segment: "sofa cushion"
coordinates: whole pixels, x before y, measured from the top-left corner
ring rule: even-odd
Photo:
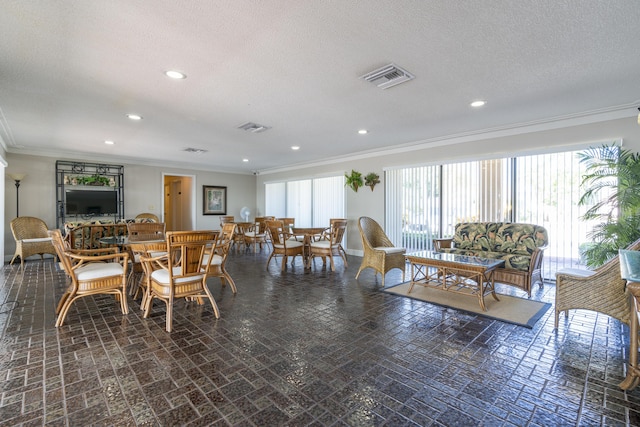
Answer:
[[[492,250],[498,252],[521,255],[532,255],[537,247],[547,246],[548,240],[546,230],[542,227],[531,224],[519,223],[503,223],[499,225],[495,234],[494,244]]]
[[[491,230],[490,223],[484,223],[460,223],[456,225],[455,232],[453,238],[454,246],[459,249],[486,250],[490,250],[494,247],[492,243],[489,239],[488,234]]]

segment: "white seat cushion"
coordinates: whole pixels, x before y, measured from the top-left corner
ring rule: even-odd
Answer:
[[[313,248],[327,249],[331,247],[331,242],[328,240],[319,240],[321,241],[311,242],[310,245]],[[333,245],[336,246],[338,245]]]
[[[265,237],[265,233],[256,233],[252,231],[251,232],[247,232],[243,234],[247,237],[254,238],[260,238]]]
[[[301,247],[303,246],[303,243],[295,240],[288,240],[286,244],[287,249],[288,248],[292,248]],[[274,247],[277,248],[281,249],[285,247],[285,245],[281,244],[274,244]]]
[[[406,249],[405,248],[397,247],[376,247],[373,249],[383,251],[388,254],[403,253],[404,253]]]
[[[221,265],[222,261],[222,257],[220,255],[216,254],[213,257],[213,258],[210,265]],[[209,258],[209,254],[205,254],[203,257],[203,264],[205,264],[207,263]]]
[[[123,267],[121,264],[113,262],[97,262],[95,263],[90,263],[83,265],[75,270],[76,278],[80,281],[94,280],[96,279],[120,275],[123,274]]]
[[[163,284],[168,284],[170,283],[168,270],[164,269],[160,269],[152,272],[151,277],[155,282]],[[183,282],[189,282],[202,279],[205,276],[202,274],[194,276],[178,278],[173,282],[177,284]],[[174,267],[173,272],[174,270],[174,275],[178,275],[181,270],[179,267]]]
[[[51,241],[51,238],[49,237],[45,237],[47,238],[36,238],[22,239],[22,242],[25,243],[35,243],[42,242]]]

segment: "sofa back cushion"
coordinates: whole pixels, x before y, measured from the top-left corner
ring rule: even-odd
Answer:
[[[537,247],[545,247],[548,243],[547,231],[544,227],[532,224],[522,223],[488,222],[469,222],[456,224],[453,240],[454,248],[467,250],[500,252],[518,255],[531,255]]]
[[[499,223],[495,234],[493,251],[521,255],[532,255],[536,248],[543,247],[548,244],[548,238],[547,231],[544,227],[532,224],[522,223]]]
[[[495,223],[481,222],[470,222],[468,223],[460,223],[456,224],[455,231],[453,238],[454,247],[459,249],[489,251],[493,250],[494,245],[493,241],[493,237],[497,228]]]

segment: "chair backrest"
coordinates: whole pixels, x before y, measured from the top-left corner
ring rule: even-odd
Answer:
[[[363,242],[363,246],[372,248],[379,247],[393,247],[394,245],[386,235],[382,228],[376,221],[371,218],[363,216],[359,218],[358,224]]]
[[[165,223],[157,222],[138,222],[136,223],[128,223],[127,226],[129,238],[129,241],[156,240],[160,239],[165,240]]]
[[[44,238],[48,237],[48,229],[46,223],[42,220],[40,218],[24,216],[15,218],[10,222],[10,227],[16,241],[19,240],[34,238]]]
[[[230,223],[226,223],[222,224],[222,226],[219,238],[219,243],[223,243],[227,241],[231,241],[233,240],[236,233],[237,228],[237,224],[236,224],[232,222]]]
[[[265,216],[263,217],[256,217],[255,220],[255,233],[257,234],[261,234],[266,233],[266,221],[275,219],[275,217],[271,216]]]
[[[152,213],[139,213],[135,218],[135,220],[143,219],[147,219],[152,220],[156,222],[160,222],[160,220],[158,216]]]
[[[284,226],[287,231],[291,232],[291,230],[294,226],[295,228],[295,218],[276,218],[276,220],[281,221],[282,221]]]
[[[166,233],[168,255],[168,271],[172,281],[178,279],[201,275],[203,271],[208,270],[212,257],[203,257],[207,251],[214,251],[219,232],[211,230],[196,231],[170,231]]]
[[[65,242],[59,229],[48,230],[48,236],[52,238],[52,243],[62,266],[66,274],[73,278],[74,276],[71,259],[67,255],[67,246]],[[75,279],[74,284],[75,286]]]
[[[220,219],[220,224],[221,226],[228,223],[232,223],[235,221],[234,216],[221,216]]]
[[[347,224],[347,219],[331,219],[330,222],[331,225],[330,230],[330,239],[332,245],[338,245],[342,242],[346,228]]]
[[[285,238],[284,233],[288,233],[289,231],[282,220],[266,220],[265,223],[266,228],[271,240],[274,245],[285,245]]]

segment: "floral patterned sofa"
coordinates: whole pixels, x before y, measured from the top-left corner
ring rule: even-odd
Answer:
[[[456,224],[453,239],[434,239],[434,247],[437,251],[495,259],[501,259],[505,261],[504,267],[497,269],[493,275],[496,282],[508,284],[523,289],[530,298],[532,284],[538,282],[543,286],[541,270],[543,255],[543,250],[548,246],[548,238],[547,231],[544,227],[532,224],[499,222],[473,222]]]
[[[104,237],[120,236],[127,235],[127,223],[134,222],[154,222],[152,219],[142,218],[136,219],[122,219],[117,221],[109,220],[79,221],[65,223],[63,233],[66,240],[69,244],[71,248],[80,249],[97,249],[105,246],[98,240]]]

